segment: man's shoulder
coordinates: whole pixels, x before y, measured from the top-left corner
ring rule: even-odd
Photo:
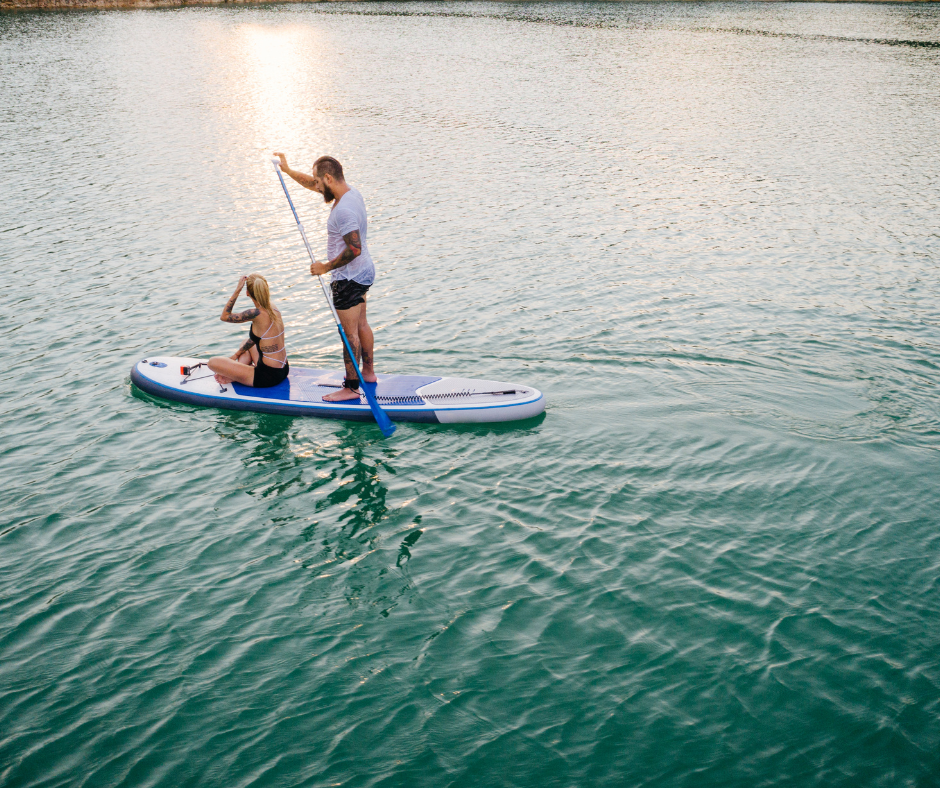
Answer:
[[[344,195],[344,200],[341,200],[340,205],[348,198],[347,207],[351,209],[354,205],[361,209],[365,209],[365,201],[360,191],[351,185],[346,195]]]
[[[357,190],[351,188],[342,198],[333,210],[331,214],[339,214],[345,216],[358,216],[365,211],[365,205],[361,195]]]

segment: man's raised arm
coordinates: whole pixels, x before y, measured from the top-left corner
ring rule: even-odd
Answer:
[[[310,190],[315,190],[313,185],[315,181],[314,176],[308,174],[293,170],[288,165],[285,154],[277,152],[273,154],[280,159],[280,168],[282,172],[290,177],[296,182],[302,186]]]

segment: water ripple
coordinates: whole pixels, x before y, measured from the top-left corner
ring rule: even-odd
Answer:
[[[940,770],[938,451],[940,345],[936,64],[940,15],[932,4],[339,3],[175,10],[0,14],[0,247],[9,306],[0,465],[0,782],[5,786],[508,785],[930,785]],[[305,168],[321,152],[337,154],[370,206],[370,244],[380,270],[370,303],[380,370],[456,374],[530,382],[548,395],[546,416],[520,425],[403,425],[389,442],[373,426],[204,410],[160,401],[131,387],[129,366],[154,351],[201,355],[232,351],[242,336],[216,318],[239,273],[265,272],[287,317],[292,364],[339,364],[334,330],[265,157],[279,147]],[[295,193],[314,247],[325,245],[323,204]]]

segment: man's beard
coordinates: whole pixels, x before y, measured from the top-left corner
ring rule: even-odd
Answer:
[[[324,186],[323,196],[326,203],[330,203],[335,199],[335,195],[333,193],[328,187]]]

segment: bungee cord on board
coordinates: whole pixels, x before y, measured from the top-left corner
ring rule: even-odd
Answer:
[[[423,404],[425,400],[444,399],[490,395],[495,396],[499,395],[522,394],[528,393],[523,389],[511,389],[507,390],[479,392],[466,390],[451,392],[441,392],[421,395],[417,394],[394,396],[396,395],[376,395],[377,400],[398,404],[412,403]],[[316,383],[317,387],[340,388],[341,384],[325,383]]]

